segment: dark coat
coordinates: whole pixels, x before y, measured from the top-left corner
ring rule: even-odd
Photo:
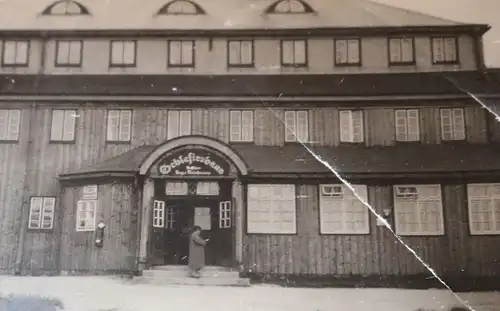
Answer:
[[[193,232],[190,238],[189,254],[188,261],[188,267],[192,270],[199,270],[205,266],[205,249],[206,241],[200,237],[200,234],[196,232]]]

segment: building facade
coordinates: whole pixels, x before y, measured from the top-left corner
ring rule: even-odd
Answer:
[[[72,271],[86,273],[141,271],[155,265],[185,265],[187,254],[186,233],[195,224],[201,225],[211,240],[207,248],[207,264],[238,267],[245,273],[296,276],[425,276],[429,272],[383,225],[359,198],[367,202],[438,274],[447,277],[498,277],[500,273],[500,147],[500,128],[493,115],[500,89],[497,72],[484,69],[481,38],[489,26],[463,24],[362,0],[338,1],[309,0],[171,1],[56,1],[7,0],[0,3],[1,66],[0,71],[0,245],[0,269],[6,273],[36,274]],[[354,192],[320,161],[325,161],[353,186]]]

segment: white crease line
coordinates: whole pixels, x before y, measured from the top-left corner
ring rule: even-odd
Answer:
[[[322,164],[327,168],[345,185],[349,188],[352,192],[371,212],[396,238],[407,249],[433,276],[453,294],[462,305],[466,307],[471,311],[476,311],[474,308],[453,291],[451,287],[442,279],[439,276],[431,267],[431,266],[424,261],[410,246],[405,243],[399,235],[395,233],[395,232],[385,218],[378,214],[375,209],[356,192],[353,186],[338,173],[328,162],[324,160],[318,155],[308,147],[305,144],[296,134],[296,132],[289,128],[283,120],[281,120],[277,114],[272,108],[265,107],[274,114],[277,119],[284,125],[286,129],[290,131],[294,135],[297,140],[316,160]],[[255,97],[258,95],[254,93]]]

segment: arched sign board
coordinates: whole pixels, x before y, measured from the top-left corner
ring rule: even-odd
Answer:
[[[172,153],[164,157],[158,162],[157,171],[160,176],[229,176],[230,164],[224,158],[209,150],[198,148],[183,149],[172,152]]]

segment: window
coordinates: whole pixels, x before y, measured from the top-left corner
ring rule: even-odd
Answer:
[[[28,229],[52,229],[54,221],[55,201],[55,197],[32,197],[31,200],[29,214],[29,220]]]
[[[13,40],[7,40],[3,42],[2,59],[2,65],[7,67],[20,66],[28,66],[29,54],[29,48],[30,44],[29,41]]]
[[[254,67],[253,50],[253,41],[249,40],[229,40],[228,43],[228,63],[229,67]]]
[[[13,109],[0,109],[0,141],[18,141],[20,132],[21,110]]]
[[[108,110],[107,125],[107,141],[112,142],[127,142],[131,140],[132,114],[132,110]]]
[[[191,1],[183,0],[175,0],[168,3],[159,10],[158,13],[160,15],[201,15],[206,13],[197,3]]]
[[[207,181],[209,182],[204,182],[198,181],[196,184],[196,195],[203,196],[215,196],[219,195],[220,191],[219,183],[217,182],[213,182]]]
[[[253,112],[252,110],[232,110],[230,113],[230,141],[235,142],[253,142],[253,137],[254,125]]]
[[[394,186],[394,211],[396,230],[397,234],[410,236],[421,235],[444,235],[444,226],[441,193],[441,189],[440,185],[403,185],[401,186]]]
[[[419,120],[419,116],[418,109],[408,109],[406,110],[395,110],[396,141],[420,141]]]
[[[415,62],[414,53],[414,42],[413,38],[389,38],[389,64],[412,64]]]
[[[271,5],[267,8],[266,13],[271,14],[291,14],[310,13],[314,12],[311,6],[305,2],[300,0],[279,0]]]
[[[168,65],[170,67],[194,67],[194,41],[190,40],[177,40],[175,41],[173,40],[168,42],[168,47],[169,52]]]
[[[181,136],[191,135],[191,110],[168,110],[168,125],[167,138],[170,139]]]
[[[368,234],[370,230],[369,225],[369,211],[365,205],[361,202],[349,188],[344,185],[337,184],[335,185],[319,185],[320,195],[320,230],[321,234]],[[353,185],[355,193],[367,201],[367,187],[364,185]]]
[[[308,112],[304,110],[295,111],[293,110],[286,110],[285,113],[285,142],[304,142],[308,141]]]
[[[56,43],[56,61],[55,65],[65,67],[77,67],[81,66],[82,54],[83,45],[82,41],[78,41],[58,40]]]
[[[341,142],[359,143],[364,141],[364,137],[363,110],[341,110],[339,114],[340,124],[340,138]]]
[[[111,41],[110,66],[113,67],[132,67],[136,65],[136,41]]]
[[[52,117],[50,138],[51,141],[73,141],[75,138],[76,116],[76,110],[52,110]]]
[[[441,37],[437,38],[432,38],[432,47],[433,63],[435,64],[458,63],[458,55],[457,38],[453,37]]]
[[[291,67],[303,67],[307,66],[307,40],[281,40],[281,60],[282,66]]]
[[[153,205],[153,227],[158,228],[164,228],[165,226],[165,202],[163,201],[154,200]]]
[[[334,41],[335,47],[335,65],[358,65],[361,63],[360,56],[360,39],[337,39]]]
[[[97,200],[81,200],[77,202],[76,228],[76,231],[94,231],[96,227]]]
[[[452,109],[440,109],[441,129],[442,140],[447,140],[445,141],[454,140],[465,140],[465,127],[464,108],[454,108]]]
[[[186,182],[180,182],[170,181],[166,183],[165,192],[166,195],[169,196],[183,195],[187,195],[189,194],[188,183]]]
[[[42,11],[42,15],[90,15],[89,11],[86,7],[79,3],[75,1],[65,0],[61,0],[53,3],[47,7]]]
[[[248,184],[247,228],[248,234],[296,234],[296,204],[295,185],[279,184]]]
[[[468,204],[469,226],[471,235],[484,235],[493,234],[497,235],[500,234],[500,184],[467,184],[468,200]]]
[[[231,202],[229,201],[224,201],[219,203],[219,228],[231,228]]]

